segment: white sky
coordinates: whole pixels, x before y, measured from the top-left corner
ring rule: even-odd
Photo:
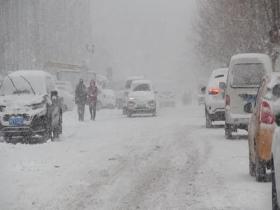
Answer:
[[[92,11],[94,41],[96,45],[96,52],[95,59],[97,63],[107,63],[113,67],[115,78],[126,77],[132,75],[143,75],[154,80],[163,79],[181,80],[181,82],[185,82],[184,76],[188,75],[188,79],[195,77],[188,72],[194,72],[192,58],[189,58],[192,44],[187,38],[191,36],[192,20],[195,9],[195,0],[93,0]],[[101,64],[98,68],[104,68]]]

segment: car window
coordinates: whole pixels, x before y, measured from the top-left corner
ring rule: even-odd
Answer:
[[[260,84],[263,77],[265,73],[264,66],[262,63],[244,63],[240,64],[236,64],[233,66],[232,73],[231,86],[234,87],[258,87]]]
[[[136,86],[135,86],[133,90],[133,91],[137,92],[135,91],[151,91],[150,85],[148,84],[140,84]]]

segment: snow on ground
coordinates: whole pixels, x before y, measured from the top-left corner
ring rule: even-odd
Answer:
[[[97,113],[97,121],[77,122],[75,111],[64,114],[64,134],[58,141],[32,145],[0,143],[0,209],[70,209],[205,209],[247,209],[258,210],[271,209],[271,183],[258,183],[248,174],[248,148],[246,139],[225,140],[223,128],[219,126],[212,129],[205,129],[202,107],[189,106],[172,109],[162,109],[157,117],[141,117],[127,118],[121,115],[121,110],[103,110]]]

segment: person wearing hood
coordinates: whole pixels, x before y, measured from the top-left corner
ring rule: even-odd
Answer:
[[[84,117],[85,105],[87,101],[87,90],[85,85],[84,84],[83,79],[80,79],[80,80],[77,86],[76,85],[75,96],[75,103],[77,104],[78,110],[79,121],[84,121]]]
[[[96,111],[97,97],[98,92],[96,84],[94,80],[91,80],[90,85],[88,88],[88,92],[87,99],[88,99],[89,111],[91,116],[91,120],[95,120],[96,115]]]

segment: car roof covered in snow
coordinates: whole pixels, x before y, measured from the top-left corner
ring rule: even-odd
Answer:
[[[245,63],[243,64],[250,63],[263,63],[267,72],[269,73],[272,72],[272,63],[270,58],[268,55],[260,53],[244,53],[242,54],[237,54],[231,57],[230,66],[231,68],[231,66],[236,64],[240,64]]]
[[[218,75],[223,74],[223,75],[227,74],[228,70],[228,68],[219,68],[214,70],[213,69],[212,75]]]
[[[132,82],[133,85],[142,84],[150,84],[151,86],[152,82],[150,80],[146,80],[142,79],[140,80],[136,80]]]
[[[38,77],[47,77],[45,76],[53,77],[52,75],[47,72],[46,72],[42,70],[20,70],[13,72],[8,75],[11,77],[15,76],[15,77],[19,76],[23,76]]]

